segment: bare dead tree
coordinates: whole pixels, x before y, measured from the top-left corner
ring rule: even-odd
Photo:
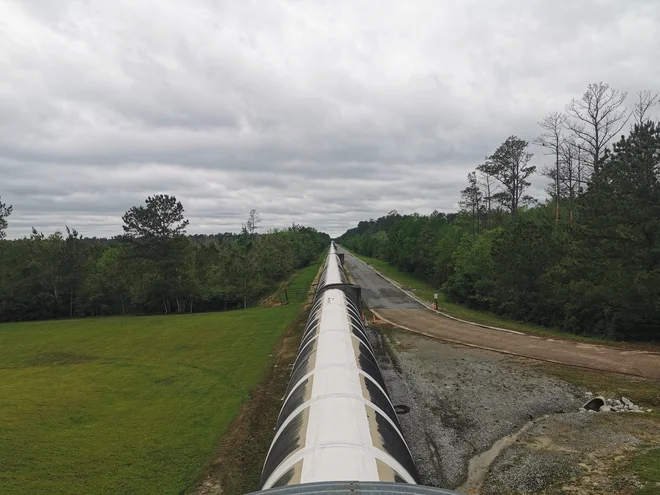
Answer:
[[[257,229],[259,228],[258,225],[262,220],[260,214],[255,209],[251,209],[249,213],[249,217],[246,226],[247,230],[249,234],[255,234]]]
[[[480,231],[479,218],[482,208],[483,194],[479,187],[476,175],[476,172],[472,172],[467,175],[468,185],[465,189],[461,191],[461,201],[459,201],[459,206],[462,210],[471,215],[472,221],[472,235],[474,235]]]
[[[585,165],[586,161],[585,157],[587,153],[585,151],[581,146],[576,144],[577,150],[577,164],[575,169],[577,182],[578,194],[584,193],[584,187],[588,182],[588,174],[585,170],[586,166]]]
[[[561,155],[561,161],[559,171],[559,179],[563,196],[567,198],[568,208],[569,225],[573,226],[573,207],[574,201],[577,195],[581,190],[581,185],[579,180],[581,173],[581,157],[583,152],[577,144],[574,139],[570,138],[563,141],[560,151]]]
[[[550,181],[545,188],[545,191],[551,199],[556,201],[558,194],[561,195],[562,193],[560,185],[560,175],[556,169],[555,165],[550,166],[546,165],[541,168],[540,173],[542,176],[547,177]]]
[[[577,140],[581,141],[582,148],[586,150],[588,163],[594,175],[598,175],[607,145],[612,138],[616,136],[626,124],[630,117],[627,108],[623,106],[627,93],[613,89],[607,84],[601,82],[589,84],[588,89],[579,100],[574,99],[567,105],[566,110],[568,114],[567,126]]]
[[[555,156],[554,172],[548,174],[548,170],[544,169],[542,173],[552,179],[554,184],[554,196],[556,200],[556,211],[555,220],[559,223],[560,215],[560,200],[561,196],[560,185],[560,158],[562,145],[564,140],[563,133],[567,120],[566,116],[558,112],[550,112],[538,123],[543,130],[539,137],[533,143],[543,147],[548,151],[544,154]]]
[[[486,214],[486,228],[491,229],[491,216],[493,196],[499,191],[499,187],[494,178],[486,173],[480,172],[478,182],[483,194],[483,201],[485,202]]]
[[[638,100],[634,105],[633,114],[634,114],[636,123],[640,125],[649,120],[647,114],[651,108],[657,104],[660,93],[656,92],[654,94],[649,90],[643,90],[637,92]]]

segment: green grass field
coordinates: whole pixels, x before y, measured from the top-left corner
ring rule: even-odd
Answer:
[[[288,291],[293,294],[297,290],[301,289],[306,291],[309,290],[327,254],[325,250],[317,260],[311,263],[309,267],[303,269],[298,272],[287,286]]]
[[[636,491],[636,495],[653,495],[658,493],[660,489],[660,448],[655,448],[649,450],[642,455],[636,457],[632,463],[632,470],[644,485]]]
[[[191,487],[210,461],[222,435],[268,367],[273,346],[299,311],[299,303],[271,308],[259,308],[220,313],[167,316],[95,318],[0,325],[0,492],[4,495],[25,494],[179,494]],[[310,284],[319,267],[318,262],[301,272],[302,284]]]

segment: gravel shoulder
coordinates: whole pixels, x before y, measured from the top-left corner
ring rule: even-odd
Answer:
[[[660,422],[638,414],[595,414],[571,413],[547,418],[535,424],[523,434],[515,444],[496,459],[484,480],[482,494],[487,495],[499,495],[503,493],[524,493],[597,495],[631,495],[644,486],[630,465],[636,455],[660,444]]]
[[[531,368],[521,366],[509,357],[490,352],[450,345],[420,336],[386,327],[380,332],[372,327],[369,332],[378,354],[379,363],[394,403],[407,405],[411,409],[409,413],[400,417],[405,436],[419,469],[424,484],[446,488],[456,488],[466,481],[469,461],[475,455],[489,449],[496,440],[519,429],[533,419],[549,414],[578,410],[583,393],[580,389],[560,380],[549,377]]]
[[[634,456],[660,444],[660,416],[656,413],[649,414],[581,413],[577,411],[587,398],[587,387],[560,379],[557,365],[551,370],[536,361],[450,344],[402,331],[388,325],[379,324],[369,327],[369,336],[374,345],[382,372],[394,404],[410,406],[410,412],[399,417],[404,434],[419,469],[423,484],[458,490],[469,495],[530,494],[633,494],[641,484],[629,467]],[[618,393],[623,391],[637,400],[655,396],[635,394],[648,386],[660,391],[660,387],[645,380],[616,375]],[[502,444],[481,468],[481,477],[468,479],[469,461],[490,450],[494,444]]]

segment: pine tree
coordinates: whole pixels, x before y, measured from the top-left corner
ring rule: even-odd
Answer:
[[[581,212],[582,224],[578,230],[582,248],[581,255],[585,266],[589,267],[588,277],[600,288],[600,293],[609,314],[607,333],[609,337],[623,336],[648,339],[658,337],[657,325],[660,320],[660,307],[657,303],[660,298],[660,126],[654,122],[647,122],[641,125],[635,125],[629,136],[621,139],[606,156],[600,173],[583,197]]]
[[[536,167],[528,164],[534,154],[526,152],[528,142],[511,135],[487,160],[485,164],[479,165],[478,170],[496,179],[502,185],[502,190],[493,195],[493,200],[499,203],[511,213],[512,218],[516,220],[518,208],[529,204],[534,200],[523,192],[531,185],[527,179],[536,171]]]

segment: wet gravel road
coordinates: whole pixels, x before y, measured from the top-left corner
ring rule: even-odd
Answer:
[[[362,298],[367,304],[370,309],[424,309],[424,307],[412,299],[399,289],[385,280],[365,264],[341,248],[337,248],[339,252],[344,253],[345,259],[345,264],[350,274],[356,282],[362,289]]]

